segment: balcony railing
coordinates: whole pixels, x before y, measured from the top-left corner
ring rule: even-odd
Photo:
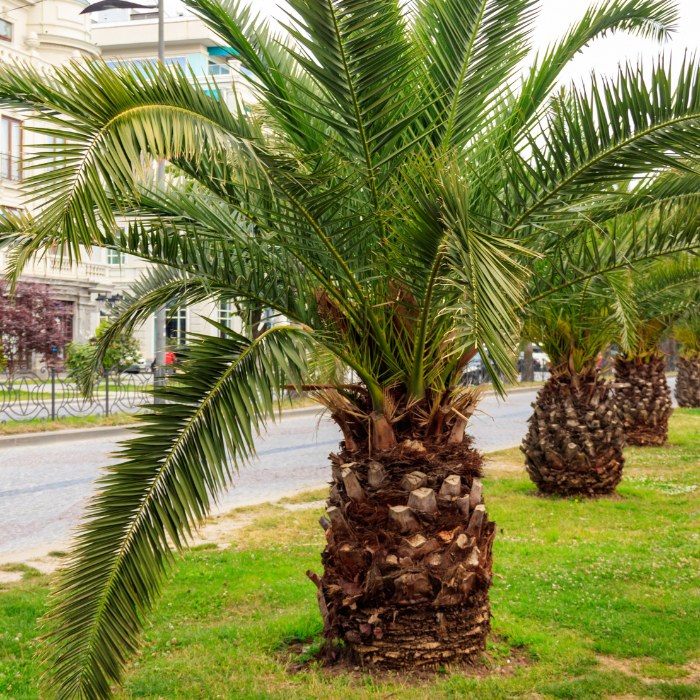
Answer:
[[[107,266],[88,262],[80,262],[71,264],[68,260],[61,260],[61,258],[56,256],[48,256],[41,259],[32,261],[33,263],[25,268],[25,273],[29,275],[50,276],[69,277],[73,279],[98,280],[105,280],[108,276]]]

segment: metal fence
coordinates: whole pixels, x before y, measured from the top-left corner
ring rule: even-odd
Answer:
[[[0,373],[0,422],[30,420],[34,419],[55,420],[71,416],[108,416],[112,413],[135,413],[153,402],[151,391],[153,384],[153,374],[149,372],[137,373],[111,371],[103,374],[96,382],[91,400],[84,398],[75,379],[69,375],[61,375],[53,369],[43,368],[37,372],[20,370],[10,374]]]

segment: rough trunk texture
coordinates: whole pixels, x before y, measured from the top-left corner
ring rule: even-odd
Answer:
[[[526,457],[526,470],[541,492],[555,494],[593,496],[613,492],[622,477],[624,434],[614,398],[608,383],[600,377],[597,370],[592,369],[579,375],[553,374],[539,392],[533,406],[534,412],[529,421],[530,426],[521,448]]]
[[[678,371],[675,386],[675,395],[679,406],[683,408],[695,408],[700,407],[700,357],[683,358],[679,357],[677,361]]]
[[[476,661],[483,652],[490,625],[489,587],[492,575],[492,548],[497,525],[489,521],[481,498],[481,456],[472,448],[468,437],[460,444],[449,443],[443,440],[405,440],[397,447],[368,455],[365,442],[354,453],[347,450],[333,456],[333,474],[327,519],[322,519],[328,543],[323,554],[324,576],[307,573],[318,586],[317,596],[324,621],[324,634],[328,640],[343,639],[358,663],[371,668],[435,668],[446,663]]]
[[[664,444],[668,437],[668,421],[673,411],[670,388],[665,377],[666,363],[664,357],[652,356],[647,362],[639,358],[625,359],[617,357],[614,362],[614,369],[617,382],[622,385],[614,391],[628,444],[639,446]]]

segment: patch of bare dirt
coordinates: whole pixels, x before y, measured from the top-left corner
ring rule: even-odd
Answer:
[[[524,464],[517,464],[510,462],[503,462],[489,459],[486,456],[484,463],[484,476],[487,478],[496,478],[506,476],[520,475],[525,474]]]
[[[0,583],[12,583],[19,582],[23,576],[23,572],[17,571],[0,571]]]
[[[671,678],[661,678],[652,672],[645,672],[645,666],[653,666],[659,664],[653,659],[645,657],[636,659],[623,659],[615,657],[602,655],[596,655],[597,661],[604,669],[633,677],[647,684],[669,682],[680,684],[692,684],[700,682],[700,661],[693,661],[681,666],[668,665],[669,670],[678,671],[678,676]]]
[[[208,517],[204,525],[196,533],[190,545],[194,547],[210,544],[214,544],[220,549],[228,548],[233,535],[238,531],[252,524],[259,515],[266,514],[270,508],[279,508],[289,511],[304,510],[325,507],[325,501],[316,501],[307,503],[293,504],[264,504],[247,508],[238,509],[222,515]]]

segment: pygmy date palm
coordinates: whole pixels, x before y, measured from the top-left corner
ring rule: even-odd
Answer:
[[[676,325],[674,329],[674,336],[681,344],[681,350],[678,359],[678,371],[675,386],[675,395],[679,406],[683,408],[700,408],[700,314],[696,308],[688,312]]]
[[[616,341],[622,349],[621,359],[616,360],[616,370],[632,365],[646,347],[652,353],[671,322],[695,303],[695,296],[687,287],[697,283],[700,267],[684,253],[663,261],[648,255],[651,241],[668,249],[676,247],[685,230],[697,230],[700,220],[697,206],[650,212],[640,208],[631,214],[617,216],[574,238],[565,235],[543,258],[534,264],[528,292],[529,301],[521,308],[524,338],[536,342],[550,356],[550,377],[538,394],[523,446],[528,474],[543,493],[576,494],[591,496],[612,492],[622,478],[623,450],[633,415],[638,420],[647,416],[640,412],[650,390],[638,387],[638,383],[618,385],[616,390],[601,374],[599,364],[605,347]],[[667,423],[667,410],[659,399],[648,403]],[[583,281],[570,285],[565,281],[577,278]],[[634,398],[634,408],[626,398],[631,394]],[[630,265],[624,270],[621,261],[627,261]]]
[[[658,349],[658,344],[679,319],[698,306],[700,295],[697,290],[700,279],[700,269],[696,259],[684,255],[674,259],[658,260],[651,264],[638,266],[631,274],[632,294],[637,313],[636,340],[629,352],[621,351],[614,359],[613,364],[617,386],[615,393],[628,444],[640,446],[665,444],[668,436],[668,420],[672,412],[671,392],[666,379],[666,358]]]
[[[204,86],[178,70],[75,64],[47,76],[26,68],[1,68],[1,102],[42,115],[42,133],[67,139],[48,154],[61,157],[61,168],[47,171],[41,154],[25,165],[38,168],[26,184],[43,207],[22,231],[8,232],[17,272],[30,257],[55,245],[74,258],[95,244],[116,248],[157,264],[124,302],[113,331],[137,326],[164,304],[184,305],[205,299],[236,302],[248,324],[241,335],[221,326],[222,337],[192,337],[181,373],[121,452],[123,460],[101,479],[68,563],[60,574],[44,628],[45,685],[62,698],[105,698],[120,675],[174,556],[241,462],[253,457],[253,435],[274,417],[275,399],[288,383],[303,388],[310,356],[335,358],[358,377],[352,384],[335,376],[309,386],[344,433],[333,467],[323,576],[313,575],[327,639],[340,639],[359,662],[380,667],[432,666],[478,658],[490,626],[491,551],[496,528],[487,518],[479,482],[481,459],[463,433],[477,397],[458,383],[461,371],[477,351],[508,372],[528,251],[544,251],[550,222],[597,214],[608,198],[621,205],[613,184],[691,160],[700,153],[700,86],[695,65],[686,65],[676,88],[662,64],[647,79],[630,67],[613,82],[551,96],[560,71],[588,42],[609,31],[626,30],[663,39],[676,14],[669,0],[613,0],[599,6],[542,55],[526,62],[536,3],[528,0],[420,0],[405,7],[390,0],[291,0],[290,42],[272,36],[245,8],[226,0],[189,1],[241,63],[260,101],[255,109],[230,109],[216,98],[216,85]],[[160,157],[170,161],[168,186],[158,189],[142,178],[144,165]],[[251,327],[264,308],[280,321],[260,334]],[[523,64],[530,66],[517,90],[513,78]],[[119,216],[132,223],[120,234]]]

